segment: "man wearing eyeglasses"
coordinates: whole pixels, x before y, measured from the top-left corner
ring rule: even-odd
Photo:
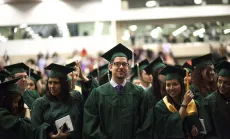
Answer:
[[[18,80],[17,84],[20,90],[24,100],[24,103],[30,108],[33,102],[36,98],[40,97],[38,93],[39,92],[34,91],[26,90],[27,84],[28,74],[27,76],[27,71],[29,71],[29,67],[27,66],[23,63],[19,63],[15,64],[3,67],[8,71],[9,71],[11,75],[11,79],[21,78],[22,79]]]
[[[119,44],[101,56],[110,62],[109,69],[112,73],[112,78],[109,82],[93,90],[87,100],[84,107],[83,135],[83,139],[148,139],[152,138],[152,118],[153,116],[151,111],[148,107],[148,102],[146,94],[142,87],[138,86],[126,81],[128,75],[129,69],[128,59],[129,61],[132,57],[132,52],[127,48],[121,44]]]

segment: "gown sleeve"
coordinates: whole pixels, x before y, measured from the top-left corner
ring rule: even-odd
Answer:
[[[85,82],[81,81],[82,92],[83,100],[86,101],[88,97],[94,88],[100,87],[99,86],[99,85],[97,81],[91,76],[88,76],[89,80],[90,81]]]
[[[183,122],[180,116],[179,112],[172,113],[168,111],[168,110],[165,105],[164,107],[164,103],[162,100],[158,102],[155,107],[155,112],[156,122],[155,124],[156,128],[155,128],[157,135],[159,139],[170,138],[184,138],[185,135],[183,131]]]
[[[86,102],[84,108],[83,126],[83,139],[104,139],[108,138],[106,134],[101,130],[100,125],[99,109],[98,102],[98,97],[99,93],[96,88],[91,93]]]
[[[32,106],[32,112],[31,114],[33,131],[34,135],[34,139],[46,139],[48,138],[48,134],[50,130],[51,125],[45,122],[44,121],[43,117],[43,113],[47,103],[42,99],[44,98],[40,98],[36,100],[35,101]]]

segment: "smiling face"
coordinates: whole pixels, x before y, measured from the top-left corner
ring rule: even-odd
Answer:
[[[224,95],[229,94],[230,94],[229,91],[230,93],[230,77],[225,77],[219,76],[218,79],[217,86],[220,93]]]
[[[173,79],[171,80],[166,80],[166,91],[168,95],[174,99],[178,98],[180,96],[181,90],[181,86],[178,80],[177,79]]]
[[[207,65],[205,69],[203,70],[201,74],[202,74],[202,78],[207,82],[211,82],[215,80],[215,76],[214,67],[213,65]]]
[[[128,74],[129,66],[128,61],[126,57],[116,57],[113,62],[114,63],[112,63],[109,65],[109,69],[112,73],[112,78],[114,78],[120,80],[125,80]]]

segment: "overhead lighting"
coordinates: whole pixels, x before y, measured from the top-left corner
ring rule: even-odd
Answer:
[[[146,3],[146,7],[150,7],[148,8],[152,7],[154,7],[158,4],[157,3],[156,1],[147,1]]]
[[[4,4],[6,2],[4,0],[0,0],[0,4]]]
[[[8,39],[5,37],[1,35],[0,36],[0,41],[2,42],[6,42]]]
[[[224,32],[224,34],[226,34],[230,33],[230,27],[229,29],[225,29]]]
[[[95,22],[95,26],[94,33],[95,36],[100,36],[102,33],[104,24],[101,22]]]
[[[40,1],[47,2],[52,2],[61,1],[59,0],[42,0]]]
[[[14,33],[17,33],[18,29],[19,28],[14,28]]]
[[[130,34],[128,30],[125,30],[124,33],[123,37],[122,35],[122,40],[125,41],[129,40],[130,38]]]
[[[29,33],[31,35],[35,34],[33,30],[30,30]]]
[[[137,27],[136,25],[132,25],[128,27],[130,28],[129,29],[132,31],[136,31]]]
[[[183,26],[179,28],[172,33],[174,37],[180,34],[186,30],[187,30],[187,26],[185,25],[183,25]]]
[[[195,36],[195,37],[201,34],[204,34],[205,33],[205,29],[203,28],[200,29],[193,32],[193,36]]]
[[[49,36],[48,39],[53,39],[53,36]]]
[[[204,34],[200,34],[198,35],[200,38],[204,38]]]
[[[27,24],[22,24],[19,26],[22,30],[22,28],[26,28],[27,26]]]
[[[28,32],[31,31],[31,27],[27,27],[25,30]]]
[[[202,4],[203,0],[194,0],[194,3],[198,5],[201,4]]]
[[[159,37],[160,32],[162,32],[162,29],[159,27],[156,28],[151,31],[151,34],[152,38],[156,38],[155,39]]]

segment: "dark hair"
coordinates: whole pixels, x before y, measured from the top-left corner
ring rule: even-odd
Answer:
[[[157,103],[159,101],[163,98],[165,90],[163,90],[163,95],[161,91],[162,91],[160,87],[160,82],[158,78],[159,73],[162,68],[160,69],[159,69],[152,73],[153,78],[152,79],[152,93],[156,98]]]
[[[179,102],[181,103],[179,104],[175,103],[172,98],[167,94],[169,93],[166,93],[167,98],[169,102],[170,103],[174,105],[177,110],[181,109],[180,108],[180,104],[182,103],[185,92],[185,87],[184,80],[182,78],[178,78],[180,79],[176,79],[178,80],[181,87],[180,97],[178,98],[180,98]],[[165,93],[166,91],[166,84],[165,82],[164,87]]]
[[[61,99],[62,101],[66,101],[70,98],[70,94],[71,88],[69,83],[67,79],[67,77],[63,77],[65,78],[58,78],[61,86]],[[46,94],[49,98],[53,97],[49,90],[48,85],[49,78],[48,78],[46,86]]]
[[[191,80],[192,78],[192,84],[203,96],[207,96],[207,93],[209,92],[202,90],[207,87],[206,86],[207,84],[211,92],[215,91],[217,87],[216,82],[216,78],[213,79],[215,80],[209,83],[205,82],[202,75],[202,71],[208,67],[206,65],[205,67],[199,68],[195,68],[193,72],[192,73]]]
[[[12,103],[16,97],[21,96],[21,99],[20,99],[18,108],[16,112],[17,113],[18,113],[24,109],[24,104],[23,99],[21,95],[22,94],[14,93],[7,93],[9,94],[3,97],[5,98],[2,98],[3,100],[1,104],[1,107],[6,109],[12,113],[14,113],[12,110]]]

